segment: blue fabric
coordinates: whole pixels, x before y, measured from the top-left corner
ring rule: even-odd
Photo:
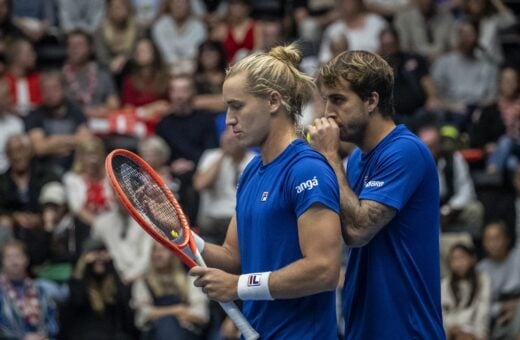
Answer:
[[[301,250],[299,244],[297,219],[313,205],[319,203],[335,212],[339,212],[339,188],[335,174],[323,156],[312,149],[302,140],[298,139],[292,143],[274,160],[264,166],[260,156],[255,157],[246,168],[240,180],[237,192],[237,206],[236,211],[241,264],[243,273],[274,271],[302,258]],[[243,312],[252,325],[260,334],[262,339],[336,339],[335,292],[326,292],[302,298],[268,301],[243,301]]]
[[[423,143],[403,125],[399,125],[370,152],[365,155],[357,148],[348,160],[347,177],[351,187],[361,200],[375,201],[394,208],[397,212],[393,220],[387,225],[366,245],[360,248],[352,248],[348,256],[343,298],[345,321],[345,339],[444,339],[440,301],[439,218],[439,185],[435,163],[429,151]]]

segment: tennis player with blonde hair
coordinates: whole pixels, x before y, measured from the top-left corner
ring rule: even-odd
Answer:
[[[247,147],[258,146],[261,152],[247,166],[238,184],[236,213],[229,225],[225,241],[222,246],[204,243],[198,238],[198,247],[210,268],[194,267],[189,274],[196,276],[195,285],[200,287],[212,298],[220,301],[243,300],[243,313],[263,339],[336,339],[335,291],[338,281],[341,258],[341,243],[339,211],[339,189],[335,173],[324,157],[298,138],[297,127],[303,104],[311,95],[313,81],[297,69],[302,56],[295,46],[275,47],[270,52],[253,54],[238,62],[228,70],[223,87],[223,96],[227,107],[226,124],[231,127],[240,144]]]

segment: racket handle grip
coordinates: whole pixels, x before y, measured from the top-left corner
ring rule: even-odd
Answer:
[[[226,302],[228,303],[219,302],[219,303],[223,309],[240,331],[246,340],[254,340],[259,339],[259,334],[255,330],[250,324],[238,308],[238,306],[233,302]]]

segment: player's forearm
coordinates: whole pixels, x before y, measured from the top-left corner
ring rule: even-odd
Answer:
[[[217,268],[229,273],[234,274],[240,274],[240,263],[238,259],[239,258],[238,254],[234,254],[234,252],[225,245],[221,246],[215,245],[216,244],[205,243],[204,249],[202,255],[208,267]]]

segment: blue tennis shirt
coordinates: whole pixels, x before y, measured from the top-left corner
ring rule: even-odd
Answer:
[[[319,203],[335,212],[339,212],[339,189],[336,176],[324,157],[310,147],[303,140],[299,139],[293,142],[273,161],[263,166],[261,156],[255,157],[247,166],[241,178],[237,192],[237,202],[236,213],[242,273],[274,271],[303,258],[299,244],[297,219],[313,205]],[[243,313],[263,339],[337,339],[335,307],[335,292],[326,292],[306,297],[291,299],[280,299],[272,301],[243,301]]]
[[[347,176],[350,186],[360,199],[379,202],[398,210],[396,215],[366,246],[351,249],[348,255],[343,298],[345,322],[345,339],[445,339],[442,323],[440,288],[439,231],[439,185],[435,163],[427,147],[403,125],[399,125],[370,152],[365,155],[357,148],[348,159]]]

